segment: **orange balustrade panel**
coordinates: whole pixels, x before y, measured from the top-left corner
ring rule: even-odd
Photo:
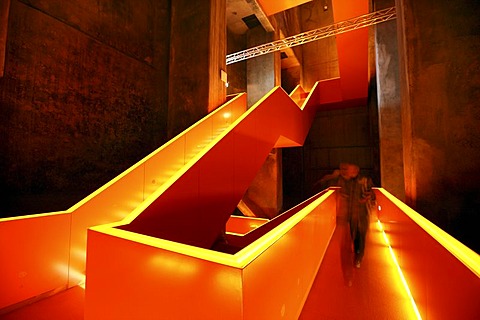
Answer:
[[[244,235],[261,226],[269,221],[268,219],[262,218],[251,217],[239,216],[230,216],[226,224],[226,232],[230,234]]]
[[[346,102],[351,101],[366,104],[367,100],[368,92],[368,28],[362,28],[353,31],[336,35],[341,90],[342,96],[342,101]],[[366,0],[333,0],[332,4],[334,15],[334,21],[339,22],[369,13],[369,2]]]
[[[420,314],[423,319],[475,319],[480,315],[480,306],[477,301],[480,294],[480,256],[462,244],[394,197],[384,189],[379,189],[375,191],[379,208],[378,215],[407,282]]]
[[[72,207],[64,212],[0,219],[0,310],[36,297],[85,282],[87,229],[92,226],[119,221],[125,218],[147,198],[167,182],[206,145],[220,134],[246,110],[246,94],[241,94],[231,98],[226,103],[161,147]]]
[[[151,319],[152,314],[164,319],[269,319],[274,318],[297,319],[314,279],[335,227],[336,201],[334,191],[329,191],[304,207],[297,213],[234,255],[222,253],[118,229],[119,223],[94,227],[89,230],[87,257],[87,277],[85,303],[85,319]],[[290,263],[293,255],[297,263]]]
[[[319,86],[318,82],[300,107],[279,86],[273,89],[205,148],[184,167],[184,171],[174,177],[161,189],[151,197],[125,220],[127,224],[118,228],[133,232],[209,249],[215,241],[268,155],[272,148],[302,145],[311,125],[319,100]]]
[[[40,215],[26,216],[21,219],[10,218],[2,219],[0,226],[0,309],[59,288],[67,288],[69,269],[70,234],[71,214],[61,212]]]

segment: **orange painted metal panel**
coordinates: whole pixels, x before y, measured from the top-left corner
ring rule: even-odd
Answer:
[[[184,152],[185,148],[185,136],[182,135],[171,141],[160,150],[151,156],[150,160],[145,162],[145,190],[144,199],[152,194],[172,177],[177,172],[185,165],[185,156]]]
[[[230,98],[228,102],[198,122],[175,138],[140,161],[135,165],[75,205],[64,213],[68,220],[68,225],[62,226],[55,224],[58,218],[58,213],[36,215],[32,217],[20,217],[12,219],[0,219],[0,241],[1,267],[7,272],[0,272],[0,286],[1,290],[0,309],[19,303],[28,298],[30,294],[36,295],[59,289],[59,287],[73,286],[83,282],[85,277],[85,264],[87,227],[123,220],[147,198],[162,188],[167,181],[180,171],[186,161],[190,161],[195,155],[191,155],[187,160],[185,156],[185,136],[196,126],[204,126],[207,130],[198,130],[208,135],[204,139],[209,140],[223,132],[220,131],[241,116],[246,110],[246,94],[240,94]],[[65,267],[64,273],[68,280],[59,285],[58,269],[46,274],[53,264]],[[11,252],[18,252],[17,248],[29,247],[41,249],[33,249],[23,256]],[[60,258],[51,259],[67,247],[65,262],[63,265]],[[10,239],[2,237],[13,233],[17,236],[12,238],[21,245],[10,246]],[[47,247],[51,255],[47,254],[41,260],[32,252],[45,251]],[[18,271],[18,275],[12,277],[12,273],[7,270],[28,270],[28,272]],[[28,289],[24,284],[21,291],[18,287],[22,281],[28,283]],[[29,238],[28,234],[37,235],[35,241]],[[39,277],[44,281],[36,281]],[[228,112],[229,117],[223,116]],[[67,240],[63,239],[67,233]],[[50,227],[51,220],[54,226]],[[61,238],[63,241],[54,241]],[[51,216],[56,218],[46,218]]]
[[[313,0],[274,0],[276,1],[268,0],[258,0],[258,2],[266,15],[269,16],[279,12],[284,11],[289,9],[300,5],[304,3],[312,1]]]
[[[239,216],[231,216],[227,222],[226,227],[226,232],[241,235],[243,235],[251,231],[268,222],[268,219],[260,218],[249,217]]]
[[[301,311],[335,228],[336,197],[332,195],[297,224],[263,253],[246,266],[243,272],[243,283],[244,319],[298,319]]]
[[[180,175],[166,188],[147,201],[144,206],[129,217],[129,224],[121,228],[129,231],[209,249],[215,241],[268,155],[273,147],[278,147],[279,136],[289,146],[302,144],[309,130],[318,102],[317,85],[308,98],[300,108],[280,87],[274,88],[256,104],[241,116],[222,134],[216,138],[200,153],[187,164],[184,172]],[[195,135],[197,131],[193,131],[189,134]],[[196,140],[187,135],[187,139]]]
[[[376,190],[377,202],[381,209],[378,215],[405,276],[422,318],[427,319],[475,319],[480,313],[480,306],[477,301],[480,294],[480,257],[475,253],[455,240],[450,236],[444,233],[437,227],[427,221],[425,225],[428,229],[420,226],[407,215],[406,210],[413,217],[419,217],[421,222],[422,217],[404,204],[402,209],[391,200],[393,199],[401,203],[383,189]],[[472,265],[469,267],[455,256],[471,256]],[[440,234],[444,243],[440,243],[431,234]],[[451,242],[456,247],[450,252],[443,246],[449,246]]]
[[[320,88],[319,93],[319,97],[318,99],[320,104],[324,105],[325,104],[329,104],[341,102],[343,100],[341,88],[341,83],[340,78],[335,78],[331,79],[325,80],[319,82]]]
[[[117,230],[110,228],[111,234],[106,231],[89,230],[88,240],[87,275],[85,302],[85,319],[200,319],[241,319],[241,270],[152,245],[147,245],[141,242],[130,241],[121,237]]]
[[[338,35],[336,37],[338,56],[341,90],[344,101],[361,99],[365,104],[368,93],[368,28],[363,28]],[[367,0],[332,0],[332,4],[334,13],[334,21],[337,22],[350,19],[368,13],[369,7]]]
[[[325,190],[306,200],[292,208],[286,211],[272,219],[267,223],[262,224],[253,229],[246,233],[242,234],[236,234],[232,233],[227,235],[227,240],[230,245],[236,248],[243,248],[255,240],[261,237],[297,213],[302,210],[323,195],[328,190]]]
[[[226,254],[121,230],[120,223],[95,227],[89,230],[88,243],[86,296],[85,301],[85,319],[212,319],[270,319],[279,303],[286,304],[288,311],[284,319],[296,319],[310,288],[335,226],[335,194],[331,192],[309,205],[273,230],[234,255]],[[290,263],[293,255],[298,256],[297,263]],[[288,258],[288,263],[277,263]],[[286,286],[293,291],[284,290]]]
[[[0,219],[0,310],[14,304],[46,293],[55,290],[66,288],[68,281],[69,266],[70,232],[71,215],[67,213],[53,213],[19,218]]]
[[[87,235],[86,230],[91,226],[123,220],[136,206],[143,201],[144,171],[143,167],[136,167],[127,174],[121,177],[117,180],[108,184],[108,187],[95,194],[73,207],[72,214],[70,267],[72,271],[69,281],[71,286],[84,282]]]

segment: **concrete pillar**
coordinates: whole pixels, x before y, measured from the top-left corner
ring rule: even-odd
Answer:
[[[273,88],[277,85],[280,85],[280,61],[279,52],[263,55],[247,60],[247,102],[249,108],[254,104]],[[261,25],[247,31],[247,48],[249,48],[274,41],[277,39],[274,32],[267,33]]]
[[[301,85],[306,91],[310,91],[316,81],[339,77],[338,57],[336,41],[335,37],[328,37],[323,39],[302,45],[302,56],[303,61],[308,61],[308,64],[302,64]],[[300,7],[301,23],[301,31],[305,32],[327,26],[334,23],[332,0],[325,1],[314,1],[306,3]],[[325,5],[327,8],[325,11]]]
[[[226,0],[203,0],[199,1],[179,0],[171,0],[171,40],[169,78],[168,129],[169,138],[173,137],[217,107],[225,101],[226,93],[225,83],[221,79],[221,70],[226,71]]]
[[[1,2],[0,3],[0,77],[2,77],[4,73],[5,55],[6,50],[7,36],[8,20],[10,4],[10,0],[6,0]]]
[[[405,193],[403,163],[402,128],[401,113],[400,87],[398,57],[397,34],[396,19],[376,25],[375,29],[376,75],[378,107],[380,146],[380,158],[381,186],[403,201],[405,200]],[[379,10],[390,7],[395,5],[394,0],[377,0],[375,3],[375,10]]]
[[[480,115],[479,111],[480,91],[480,47],[479,26],[480,4],[476,1],[467,0],[431,2],[424,0],[397,0],[397,12],[399,27],[400,70],[402,106],[402,123],[403,131],[406,201],[420,213],[473,249],[480,253],[480,246],[476,221],[480,204],[479,172],[480,154]]]
[[[274,149],[268,156],[263,166],[259,171],[255,179],[245,195],[244,202],[253,206],[254,212],[257,216],[272,218],[278,214],[282,207],[283,201],[282,178],[282,156],[281,149]],[[250,108],[253,105],[274,87],[280,85],[281,81],[280,76],[281,72],[280,67],[280,54],[277,52],[247,60],[247,103]],[[247,47],[251,47],[276,40],[278,36],[273,32],[267,33],[260,25],[248,31],[247,36]]]

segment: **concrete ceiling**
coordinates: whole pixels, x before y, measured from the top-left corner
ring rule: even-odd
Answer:
[[[244,34],[248,29],[248,27],[244,20],[248,20],[250,16],[254,15],[267,32],[274,31],[267,17],[311,1],[313,0],[226,0],[226,8],[227,28],[232,32],[236,34]]]
[[[273,27],[269,21],[268,16],[281,12],[311,1],[311,0],[234,0],[226,0],[226,10],[227,28],[233,33],[238,35],[245,34],[249,28],[249,24],[253,24],[253,26],[260,24],[268,32],[274,31]],[[282,69],[300,65],[291,48],[288,48],[282,51]],[[283,32],[280,38],[284,38]]]

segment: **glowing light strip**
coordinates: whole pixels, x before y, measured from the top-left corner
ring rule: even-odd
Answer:
[[[409,298],[414,311],[417,317],[417,319],[422,319],[414,299],[412,295],[407,282],[399,265],[395,255],[388,239],[384,230],[382,223],[378,219],[377,222],[377,226],[382,235],[385,242],[388,247],[391,257],[395,265],[400,278],[406,292]]]
[[[124,221],[92,227],[89,229],[105,234],[139,243],[189,256],[196,258],[211,261],[220,264],[237,268],[243,268],[282,237],[298,223],[302,220],[331,195],[336,191],[330,189],[329,191],[272,230],[235,254],[233,255],[197,247],[136,233],[115,228],[125,224]]]
[[[92,193],[67,210],[67,212],[73,212],[85,204],[90,201],[117,182],[121,180],[130,173],[134,171],[140,167],[145,165],[149,160],[177,141],[185,137],[198,126],[208,121],[212,121],[213,117],[218,113],[223,112],[230,110],[230,116],[231,112],[232,105],[235,106],[235,102],[240,99],[246,93],[242,93],[236,95],[236,96],[219,107],[213,111],[203,118],[199,120],[176,136],[129,168],[120,174]],[[243,113],[243,108],[247,109],[241,104],[242,112]]]
[[[274,243],[284,235],[302,220],[331,195],[336,191],[330,189],[329,191],[288,219],[243,249],[236,254],[238,262],[243,266],[245,266],[252,261]]]
[[[52,212],[44,213],[34,214],[19,216],[0,218],[0,222],[17,221],[22,220],[39,218],[48,217],[65,214],[69,214],[69,212],[67,211],[55,211],[57,212]]]
[[[383,188],[377,188],[383,194],[393,203],[409,217],[430,235],[467,267],[480,278],[480,256],[475,252],[457,240],[434,224],[399,200]]]

